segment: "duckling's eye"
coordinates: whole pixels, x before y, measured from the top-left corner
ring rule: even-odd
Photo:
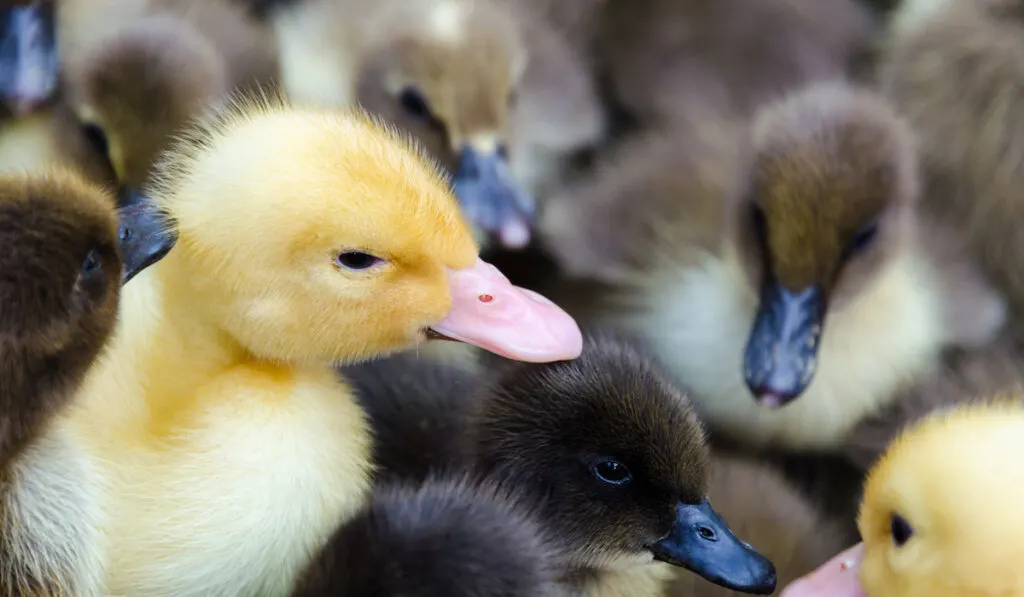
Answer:
[[[82,265],[82,275],[88,275],[93,273],[100,268],[101,264],[98,252],[94,249],[88,253]]]
[[[97,151],[100,155],[107,156],[109,148],[107,138],[101,128],[94,124],[86,124],[81,128],[86,139],[96,152]]]
[[[853,253],[859,252],[870,246],[877,236],[878,228],[877,224],[872,223],[861,229],[854,237],[850,245],[850,252]]]
[[[909,522],[903,517],[897,514],[893,514],[891,518],[890,530],[893,541],[896,547],[901,547],[911,539],[914,533],[913,529]]]
[[[632,479],[632,475],[625,465],[613,459],[608,459],[597,463],[592,469],[593,474],[601,481],[609,484],[620,485],[627,483]]]
[[[406,112],[410,115],[418,119],[426,120],[431,117],[429,107],[425,98],[415,89],[411,87],[407,87],[400,92],[399,101]]]
[[[356,251],[345,251],[338,254],[336,261],[338,265],[346,269],[357,271],[369,269],[384,262],[383,260],[368,253]]]

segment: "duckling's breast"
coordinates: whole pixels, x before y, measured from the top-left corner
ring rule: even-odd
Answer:
[[[946,339],[936,283],[925,264],[911,255],[897,259],[854,299],[828,313],[815,377],[803,395],[783,408],[770,409],[757,403],[747,389],[742,372],[743,355],[753,321],[757,299],[734,250],[720,255],[706,255],[697,267],[681,267],[662,277],[659,286],[645,297],[646,303],[629,325],[647,337],[663,360],[688,388],[700,413],[713,427],[751,445],[774,445],[794,449],[829,449],[839,444],[855,424],[892,400],[899,388],[933,366]]]

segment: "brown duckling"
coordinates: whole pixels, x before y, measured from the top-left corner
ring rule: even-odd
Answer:
[[[592,180],[551,203],[544,222],[546,242],[571,274],[605,278],[622,286],[614,305],[598,319],[623,325],[650,340],[665,362],[689,388],[698,409],[715,430],[743,443],[815,450],[834,449],[857,423],[893,400],[899,390],[935,365],[944,346],[981,346],[995,335],[1004,320],[1004,305],[942,228],[919,209],[918,170],[913,137],[905,124],[879,95],[840,83],[818,83],[762,108],[747,138],[742,124],[710,118],[655,141],[635,143]]]
[[[715,455],[708,497],[738,535],[754,545],[775,564],[778,579],[777,586],[782,587],[820,566],[833,554],[843,549],[851,542],[839,526],[787,481],[783,475],[767,464],[748,457]],[[739,593],[720,587],[694,575],[683,573],[677,575],[664,595],[684,597],[739,597]]]
[[[8,116],[19,118],[32,112],[49,103],[53,98],[58,88],[59,68],[56,44],[54,6],[52,0],[32,0],[7,3],[0,11],[0,99]]]
[[[428,597],[444,595],[454,597],[568,597],[557,581],[557,554],[550,548],[530,513],[518,505],[515,497],[495,484],[473,482],[463,477],[431,479],[419,486],[391,484],[376,488],[364,510],[344,525],[305,574],[294,597],[324,597],[340,595],[351,597]]]
[[[628,2],[606,1],[594,47],[614,101],[643,124],[653,125],[672,120],[690,121],[705,117],[707,111],[748,116],[763,102],[773,100],[810,81],[847,77],[860,55],[870,47],[875,31],[870,13],[855,0],[632,0]]]
[[[633,345],[601,335],[588,337],[578,359],[535,366],[510,365],[492,378],[474,381],[457,369],[441,369],[407,355],[343,370],[371,417],[376,437],[375,460],[385,480],[427,478],[431,472],[473,469],[483,476],[510,484],[529,505],[565,560],[561,581],[569,588],[589,595],[642,594],[660,589],[672,570],[657,561],[687,568],[715,583],[749,593],[772,593],[776,576],[771,563],[735,535],[706,499],[710,455],[703,431],[687,398]],[[406,372],[401,380],[393,374],[402,367]],[[407,459],[410,451],[420,454],[414,462]]]
[[[91,594],[91,587],[80,585],[81,573],[65,555],[85,550],[78,539],[89,532],[89,509],[82,495],[91,491],[88,465],[57,418],[67,408],[87,370],[97,358],[115,328],[121,284],[165,255],[173,243],[173,234],[166,234],[164,221],[149,206],[140,205],[125,215],[119,229],[113,198],[69,170],[53,170],[48,173],[0,175],[0,243],[5,249],[0,256],[0,331],[0,464],[0,595]],[[75,531],[42,535],[26,533],[18,521],[27,518],[51,521],[54,527]],[[55,500],[62,503],[62,508],[51,509]]]
[[[1024,221],[1024,206],[1018,194],[1024,179],[1020,156],[1024,150],[1024,114],[1017,99],[1024,88],[1024,4],[1017,0],[980,0],[971,2],[944,0],[906,0],[895,15],[891,33],[883,48],[878,76],[880,86],[910,122],[920,137],[929,201],[952,220],[997,286],[1006,294],[1011,308],[1013,333],[1020,338],[1024,299],[1024,276],[1017,265],[1024,254],[1024,243],[1018,233]]]
[[[558,181],[560,162],[579,149],[597,141],[602,133],[601,111],[588,72],[578,54],[554,30],[515,3],[490,0],[307,0],[280,3],[269,13],[277,34],[283,86],[293,100],[303,103],[361,106],[382,116],[417,138],[453,175],[456,192],[471,223],[507,248],[522,248],[531,238],[536,196]]]
[[[138,12],[132,17],[118,17],[112,25],[103,24],[104,32],[81,42],[77,52],[66,57],[65,67],[68,99],[96,150],[107,155],[121,185],[124,200],[130,201],[145,182],[158,155],[169,146],[172,137],[211,104],[217,104],[237,90],[271,82],[277,71],[271,30],[246,14],[242,8],[224,0],[154,0],[144,7],[135,0],[121,1]],[[75,36],[88,20],[80,25],[69,21],[61,31]],[[86,0],[73,0],[61,9],[66,12],[77,11],[76,4]],[[111,1],[105,12],[119,10],[119,3]]]

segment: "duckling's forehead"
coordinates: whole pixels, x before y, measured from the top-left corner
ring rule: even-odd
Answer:
[[[198,152],[194,158],[183,160],[189,172],[175,175],[178,165],[167,171],[172,175],[157,187],[168,209],[178,221],[183,234],[210,236],[211,224],[216,224],[217,242],[256,249],[283,244],[293,249],[321,243],[324,250],[351,248],[398,254],[428,255],[455,269],[471,266],[478,251],[448,184],[436,167],[408,142],[363,115],[328,111],[297,111],[284,109],[259,115],[229,116],[210,137],[198,137],[190,148]]]

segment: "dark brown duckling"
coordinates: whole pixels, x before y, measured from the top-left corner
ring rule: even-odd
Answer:
[[[84,511],[88,489],[66,481],[92,478],[68,474],[84,464],[71,439],[54,421],[69,404],[87,370],[101,352],[116,323],[121,284],[164,255],[174,243],[166,222],[150,207],[140,204],[119,223],[112,197],[70,171],[57,170],[45,175],[0,175],[0,291],[0,453],[0,591],[4,595],[92,594],[94,578],[83,536],[91,533]],[[28,518],[52,520],[54,526],[22,524]],[[119,242],[131,237],[129,245]]]
[[[301,580],[294,597],[437,597],[568,597],[557,581],[557,555],[547,544],[537,524],[510,493],[491,483],[475,483],[463,477],[429,479],[422,486],[391,484],[376,487],[365,509],[340,529]]]
[[[48,104],[57,92],[59,76],[59,64],[56,44],[54,4],[52,0],[32,0],[7,3],[0,11],[0,96],[6,116],[20,118]]]
[[[656,561],[682,566],[724,586],[751,593],[771,593],[776,583],[772,564],[734,534],[706,500],[710,455],[702,428],[686,396],[631,344],[603,336],[587,338],[581,358],[538,366],[514,364],[479,383],[469,399],[451,390],[449,402],[437,393],[421,394],[414,385],[373,394],[366,379],[370,369],[386,361],[362,365],[362,376],[344,370],[369,412],[378,436],[377,464],[392,473],[406,466],[398,461],[407,455],[399,446],[411,446],[422,454],[430,444],[441,460],[413,473],[422,477],[432,470],[453,470],[471,466],[479,475],[510,484],[532,508],[566,560],[563,581],[569,588],[593,595],[631,594],[642,586],[657,591],[671,570]],[[403,354],[405,367],[420,367],[424,374],[452,384],[475,385],[456,370],[442,370]],[[409,404],[408,409],[384,406],[388,401]],[[397,365],[384,365],[384,376]],[[398,413],[401,419],[383,420]],[[451,430],[465,427],[459,436]],[[411,368],[407,379],[416,379]]]

